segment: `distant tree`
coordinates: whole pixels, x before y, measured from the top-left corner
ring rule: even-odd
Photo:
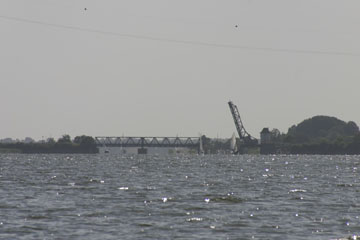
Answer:
[[[359,134],[360,132],[359,128],[355,122],[351,121],[350,121],[346,124],[345,129],[345,133],[349,135],[353,135],[354,133]]]
[[[318,143],[322,141],[333,142],[340,137],[354,136],[359,133],[359,129],[355,122],[350,122],[347,123],[334,117],[322,116],[317,116],[305,120],[300,123],[289,128],[288,132],[284,139],[288,143]]]
[[[68,134],[64,135],[60,138],[58,139],[57,143],[64,144],[68,144],[72,143],[70,135],[66,135]]]
[[[30,137],[26,137],[23,142],[26,143],[33,143],[36,141]]]
[[[352,141],[347,147],[347,153],[352,154],[360,154],[360,134],[357,134],[357,135],[353,137]]]
[[[80,136],[76,136],[74,139],[74,143],[78,144],[82,146],[90,146],[95,145],[95,141],[93,137],[84,135]]]
[[[281,133],[279,129],[274,128],[274,130],[273,128],[270,132],[271,136],[271,141],[274,142],[280,142],[281,140]]]
[[[296,125],[292,125],[288,130],[288,135],[292,135],[296,134]]]
[[[47,141],[47,143],[51,144],[55,144],[55,142],[56,142],[54,138],[48,138]]]

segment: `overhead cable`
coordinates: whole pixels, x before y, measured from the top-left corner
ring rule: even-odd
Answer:
[[[230,44],[226,44],[202,41],[184,40],[166,38],[143,35],[121,33],[117,32],[94,29],[60,24],[44,22],[45,21],[34,20],[16,17],[10,16],[0,15],[0,19],[39,25],[76,31],[86,32],[125,38],[163,42],[191,45],[210,47],[222,48],[237,49],[253,51],[259,51],[281,53],[309,54],[324,55],[332,55],[345,56],[360,57],[360,53],[356,53],[339,51],[311,50],[284,48],[260,47],[249,46]]]

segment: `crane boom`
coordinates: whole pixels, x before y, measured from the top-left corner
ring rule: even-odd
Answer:
[[[242,122],[237,106],[230,101],[229,100],[228,104],[233,117],[236,128],[240,139],[241,140],[246,144],[253,144],[257,143],[257,139],[251,136],[246,130]]]

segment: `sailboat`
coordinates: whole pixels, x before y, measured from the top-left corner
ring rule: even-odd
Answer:
[[[232,152],[232,154],[237,154],[238,152],[236,141],[236,137],[235,133],[233,133],[230,143],[230,149]]]
[[[203,147],[202,136],[203,135],[199,134],[199,153],[200,155],[204,155],[204,151]]]

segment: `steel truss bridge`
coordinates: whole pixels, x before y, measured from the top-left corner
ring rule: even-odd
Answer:
[[[199,137],[95,137],[95,142],[98,147],[138,147],[142,148],[153,147],[166,147],[173,148],[180,147],[187,148],[200,149],[201,141]]]

